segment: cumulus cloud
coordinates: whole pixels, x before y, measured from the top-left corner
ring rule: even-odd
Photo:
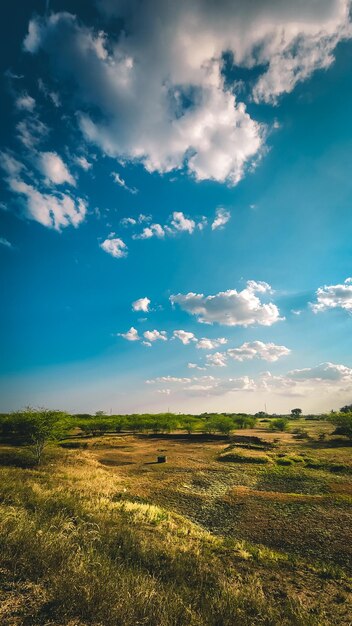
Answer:
[[[121,336],[122,337],[128,341],[139,341],[140,339],[137,329],[135,329],[132,325],[131,328],[125,333],[118,333],[117,336]]]
[[[195,333],[185,331],[183,330],[175,330],[173,333],[173,337],[179,339],[184,345],[188,345],[192,342],[196,342],[197,340],[194,334]]]
[[[138,240],[139,239],[143,240],[144,239],[149,239],[153,237],[162,238],[165,236],[165,232],[163,227],[159,224],[158,223],[154,223],[147,227],[145,227],[141,233],[132,235],[132,239]]]
[[[223,227],[230,219],[231,217],[231,213],[223,208],[218,208],[216,211],[216,216],[211,226],[212,230],[218,229]]]
[[[146,384],[172,385],[172,393],[182,393],[182,395],[201,396],[209,396],[224,395],[230,392],[243,391],[252,391],[256,390],[256,382],[247,376],[235,378],[218,378],[213,376],[206,375],[202,376],[184,377],[163,376],[150,380],[145,380]]]
[[[246,375],[234,378],[230,377],[201,376],[185,377],[162,376],[145,382],[154,385],[166,385],[176,394],[198,396],[219,396],[239,392],[262,392],[281,395],[288,397],[304,397],[319,390],[319,394],[328,397],[332,392],[335,396],[342,393],[346,394],[351,389],[352,379],[352,369],[342,365],[337,365],[330,363],[324,363],[317,366],[300,370],[294,370],[285,375],[274,375],[269,371],[260,373],[257,377],[253,378]],[[211,356],[214,366],[223,367],[222,360],[223,355],[215,353]],[[196,364],[190,363],[190,369],[196,369]]]
[[[186,217],[183,212],[173,212],[168,223],[163,226],[157,223],[151,224],[143,229],[142,232],[133,235],[132,239],[149,239],[153,237],[164,238],[166,235],[171,236],[181,232],[187,232],[191,235],[196,228],[202,230],[206,223],[206,219],[203,217],[200,222],[196,223],[193,219]],[[124,225],[136,225],[137,221],[133,218],[123,218]],[[138,223],[142,223],[150,220],[150,216],[144,216],[142,213],[138,218]]]
[[[297,83],[306,79],[316,70],[329,67],[334,59],[334,50],[339,41],[351,36],[349,16],[349,0],[321,0],[318,11],[316,0],[283,1],[259,0],[250,3],[198,0],[171,3],[160,0],[117,2],[113,0],[99,0],[99,5],[112,29],[109,34],[86,27],[74,16],[67,13],[57,13],[31,19],[24,43],[25,50],[34,54],[43,49],[48,54],[61,80],[68,79],[76,83],[75,96],[88,111],[80,117],[81,128],[87,138],[113,157],[142,162],[148,171],[166,172],[185,166],[197,180],[209,179],[236,184],[243,176],[247,166],[259,153],[263,145],[264,127],[249,115],[234,84],[230,90],[223,76],[223,56],[225,52],[231,55],[235,65],[253,72],[252,98],[257,102],[275,103],[280,95],[292,91]],[[124,26],[122,33],[116,33],[113,26],[121,20]]]
[[[255,324],[269,326],[275,323],[281,319],[278,308],[273,302],[263,303],[256,294],[258,292],[263,294],[271,290],[270,286],[266,283],[262,282],[248,281],[246,288],[241,291],[231,290],[208,296],[191,292],[185,295],[179,294],[170,296],[170,300],[173,305],[177,304],[184,310],[191,314],[196,316],[199,322],[211,324],[215,322],[221,324],[229,326],[242,326],[246,327]]]
[[[345,280],[343,284],[328,285],[318,288],[316,295],[317,299],[315,303],[311,304],[311,307],[314,313],[317,313],[332,309],[340,308],[345,310],[350,313],[352,313],[352,278],[350,277]]]
[[[258,358],[266,361],[273,362],[277,361],[281,357],[289,355],[291,351],[286,347],[281,345],[277,345],[273,343],[266,343],[259,341],[254,341],[252,342],[247,342],[236,348],[231,348],[226,351],[226,354],[233,359],[240,361],[251,360],[255,358]]]
[[[352,369],[344,365],[334,364],[330,362],[325,362],[313,367],[309,368],[297,369],[289,372],[287,376],[293,380],[306,381],[310,380],[332,382],[343,382],[343,381],[352,383]]]
[[[121,225],[126,227],[131,226],[133,226],[137,224],[137,221],[133,218],[129,217],[125,217],[120,220]]]
[[[56,152],[40,152],[38,159],[38,168],[48,181],[56,185],[67,183],[74,186],[76,183],[62,159]]]
[[[222,337],[213,340],[205,337],[198,339],[193,332],[182,330],[175,330],[173,333],[173,337],[178,339],[185,345],[189,345],[191,342],[195,344],[198,349],[205,349],[209,350],[214,349],[218,347],[227,343],[227,339]]]
[[[166,331],[159,331],[154,329],[153,331],[145,331],[143,334],[144,338],[149,342],[154,342],[158,340],[167,341],[167,335]]]
[[[275,362],[280,358],[288,355],[292,351],[284,346],[277,345],[273,343],[266,343],[259,341],[255,341],[251,342],[247,342],[236,348],[230,348],[223,352],[217,352],[206,356],[207,365],[222,367],[226,366],[229,358],[242,362],[248,360],[259,359],[271,362]]]
[[[171,225],[173,229],[180,232],[185,231],[192,234],[194,230],[196,225],[194,220],[186,218],[182,212],[173,212],[172,216]]]
[[[78,198],[72,198],[68,193],[53,193],[49,194],[41,192],[18,177],[10,177],[7,181],[11,190],[15,193],[23,197],[25,208],[25,215],[29,218],[34,220],[49,228],[52,228],[59,231],[63,228],[71,225],[76,227],[85,219],[87,212],[87,206],[85,200]]]
[[[187,366],[190,369],[196,369],[201,371],[205,371],[207,369],[204,367],[200,366],[195,363],[189,362]]]
[[[226,353],[216,352],[214,353],[206,356],[208,366],[209,365],[219,367],[225,367],[227,364],[227,358]]]
[[[145,297],[143,298],[138,299],[132,303],[132,310],[134,311],[138,311],[149,312],[149,306],[151,302],[150,298]]]
[[[101,243],[100,246],[105,252],[116,258],[121,258],[126,257],[128,253],[128,249],[126,244],[119,238],[112,237],[108,238]]]
[[[227,339],[223,337],[213,340],[208,338],[202,337],[204,338],[199,339],[196,346],[198,349],[202,349],[211,350],[223,345],[227,344]]]

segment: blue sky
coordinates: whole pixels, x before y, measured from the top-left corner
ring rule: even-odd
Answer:
[[[258,411],[288,411],[296,405],[312,413],[338,407],[352,400],[352,281],[351,277],[352,181],[350,170],[352,139],[352,96],[350,3],[346,0],[332,0],[301,2],[292,7],[290,2],[214,3],[204,0],[174,3],[159,0],[75,2],[36,0],[2,9],[6,29],[1,41],[1,226],[0,231],[1,295],[1,410],[15,409],[28,403],[79,411]]]

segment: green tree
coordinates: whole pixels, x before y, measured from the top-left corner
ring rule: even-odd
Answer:
[[[256,417],[248,415],[235,415],[233,418],[234,427],[239,429],[252,428],[255,426],[257,420]]]
[[[348,405],[346,405],[340,408],[340,412],[343,413],[352,413],[352,404]]]
[[[111,429],[113,428],[111,421],[107,419],[98,419],[92,418],[92,419],[81,422],[79,425],[80,428],[85,434],[95,436],[103,435]]]
[[[270,430],[283,432],[287,430],[288,428],[288,419],[284,417],[280,417],[282,418],[278,418],[271,420],[269,428],[270,428]]]
[[[180,425],[188,434],[192,434],[194,432],[196,424],[196,420],[191,416],[183,416],[181,419]]]
[[[301,414],[302,416],[302,409],[298,408],[295,408],[291,410],[291,417],[296,418],[298,418]]]
[[[335,426],[335,430],[333,434],[346,436],[350,439],[352,439],[352,412],[347,413],[336,413],[329,416],[329,421]]]
[[[47,444],[62,437],[67,431],[70,426],[69,420],[69,416],[64,412],[41,408],[36,409],[28,406],[26,409],[14,413],[10,415],[10,422],[12,419],[13,429],[13,433],[22,440],[22,443],[29,445],[33,452],[37,465],[41,463],[44,449]]]
[[[207,432],[211,433],[218,432],[224,434],[229,435],[234,428],[234,423],[232,418],[228,416],[222,415],[214,415],[208,419],[206,424]]]

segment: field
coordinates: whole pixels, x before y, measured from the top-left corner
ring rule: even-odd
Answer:
[[[76,626],[150,625],[154,626],[307,625],[352,624],[352,454],[348,438],[332,436],[329,422],[296,420],[290,432],[270,432],[265,420],[252,429],[235,431],[229,436],[177,433],[151,435],[119,433],[85,437],[72,435],[61,444],[48,447],[41,467],[26,467],[25,450],[3,444],[0,449],[1,466],[1,562],[0,623],[5,626],[25,625]],[[157,455],[166,455],[167,463],[156,463]]]

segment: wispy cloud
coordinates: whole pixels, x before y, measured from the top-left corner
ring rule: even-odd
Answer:
[[[137,189],[133,187],[129,187],[123,178],[116,172],[112,172],[111,175],[113,178],[114,182],[127,191],[133,194],[137,194],[138,190]]]

